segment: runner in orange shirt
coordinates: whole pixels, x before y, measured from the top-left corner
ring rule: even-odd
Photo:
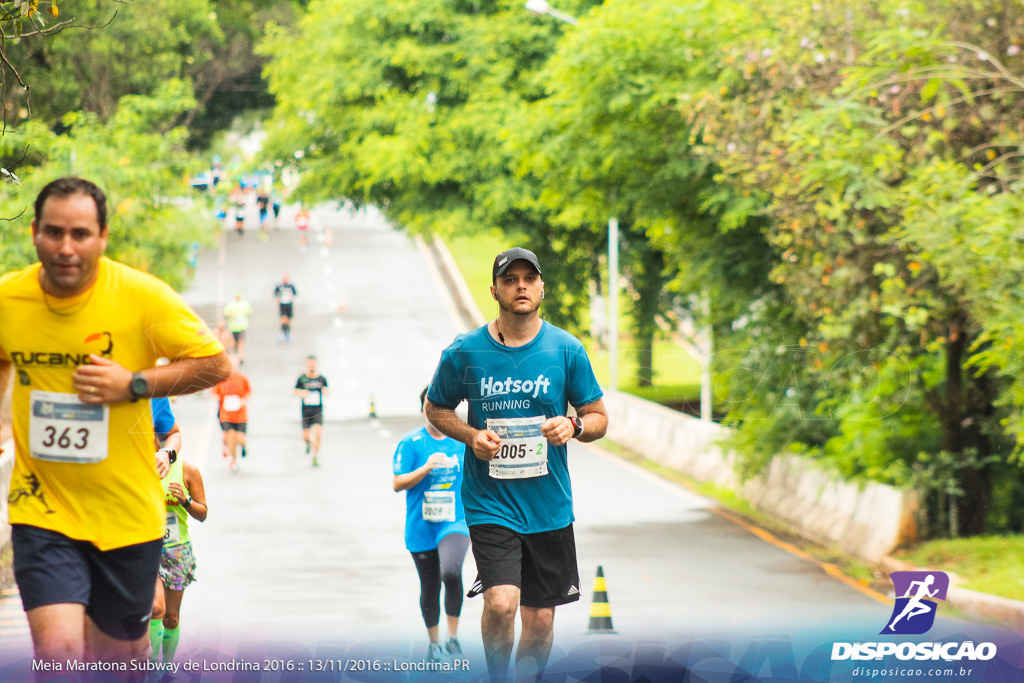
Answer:
[[[247,456],[246,449],[247,413],[246,404],[251,391],[251,385],[245,374],[239,371],[239,362],[237,356],[231,355],[232,373],[228,378],[214,387],[214,394],[218,397],[220,404],[219,418],[225,437],[225,444],[232,471],[239,471],[238,456],[239,447],[243,458]]]

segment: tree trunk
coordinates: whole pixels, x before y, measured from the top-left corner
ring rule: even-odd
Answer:
[[[968,418],[963,424],[963,432],[966,449],[980,458],[985,458],[999,450],[987,432],[983,429],[983,425],[991,423],[996,413],[993,398],[998,395],[989,375],[968,376],[968,390],[965,395],[966,411]],[[986,463],[964,471],[960,485],[966,491],[974,492],[972,495],[965,495],[960,502],[960,511],[961,529],[965,535],[979,535],[985,533],[988,509],[992,496],[994,463]]]
[[[668,278],[666,273],[665,256],[663,252],[650,246],[650,244],[638,240],[636,245],[630,245],[630,280],[638,295],[633,311],[634,327],[634,338],[637,344],[637,385],[643,387],[652,386],[655,374],[653,352],[654,339],[658,330],[656,318],[662,307],[663,289]]]
[[[653,334],[649,334],[642,338],[638,338],[638,346],[637,353],[639,366],[637,384],[641,387],[649,387],[653,385],[654,375],[653,360],[653,350],[654,338]]]
[[[951,525],[950,535],[957,536],[984,534],[988,507],[992,492],[991,466],[970,461],[989,456],[993,446],[980,427],[984,420],[992,414],[991,396],[985,377],[969,378],[966,387],[964,380],[964,357],[968,344],[966,315],[958,313],[952,323],[946,345],[946,394],[945,409],[942,415],[944,449],[960,458],[961,464],[955,475],[961,494],[951,499],[951,504],[956,506],[955,514],[950,516],[957,522]]]

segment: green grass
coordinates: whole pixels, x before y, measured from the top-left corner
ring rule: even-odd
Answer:
[[[637,388],[638,367],[636,363],[636,343],[623,333],[619,342],[618,380],[620,389],[664,403],[678,402],[682,399],[699,400],[700,365],[678,346],[667,340],[657,340],[654,347],[653,360],[656,388]],[[496,315],[496,305],[490,295],[491,269],[495,255],[510,245],[510,241],[502,235],[496,234],[461,236],[447,239],[446,243],[469,288],[470,292],[486,318]],[[609,376],[609,356],[606,349],[599,348],[592,339],[583,339],[599,383],[605,387]],[[620,303],[620,331],[628,330],[631,323],[628,313],[632,300],[624,294]]]
[[[445,239],[446,244],[463,276],[474,299],[486,318],[496,315],[496,304],[490,295],[491,271],[495,255],[510,246],[509,240],[499,233],[469,236],[463,236]]]
[[[688,354],[678,346],[667,340],[660,339],[655,341],[653,352],[653,365],[656,388],[648,388],[642,389],[638,387],[639,366],[637,362],[637,344],[630,338],[622,336],[619,341],[618,385],[621,390],[637,393],[633,390],[649,392],[651,400],[662,400],[654,397],[658,390],[684,386],[695,386],[696,390],[691,397],[699,397],[700,365]],[[610,371],[608,350],[597,346],[593,340],[588,338],[583,340],[599,383],[603,386],[607,384]],[[623,319],[620,323],[620,330],[625,329],[629,319]]]
[[[1024,572],[1021,568],[1021,558],[1024,554],[1024,536],[992,536],[955,539],[943,539],[930,541],[900,552],[896,556],[919,567],[952,572],[965,581],[962,587],[1017,600],[1024,600]]]
[[[667,405],[677,405],[687,401],[699,406],[700,398],[700,383],[694,384],[668,385],[657,385],[650,387],[642,387],[630,386],[625,388],[628,393],[647,400]]]

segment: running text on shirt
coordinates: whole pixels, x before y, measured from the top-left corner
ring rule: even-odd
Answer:
[[[529,398],[535,398],[541,393],[547,394],[550,386],[550,379],[541,374],[535,379],[521,380],[508,377],[503,380],[497,380],[493,377],[487,377],[481,380],[481,396],[484,400],[481,407],[485,411],[514,410],[531,408]],[[500,400],[487,400],[511,395],[513,394],[524,394],[527,398]]]

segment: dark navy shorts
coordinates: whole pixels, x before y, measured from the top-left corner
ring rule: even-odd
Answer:
[[[472,597],[494,586],[511,584],[521,589],[520,604],[527,607],[546,608],[577,601],[581,596],[574,534],[572,525],[552,531],[530,534],[522,534],[494,523],[469,526],[471,545],[478,570],[478,579],[468,595]]]
[[[147,634],[162,550],[163,539],[102,551],[87,541],[75,540],[56,532],[29,525],[15,524],[12,528],[15,576],[25,610],[56,604],[76,603],[84,605],[86,613],[103,633],[112,638],[125,641],[136,640]]]

